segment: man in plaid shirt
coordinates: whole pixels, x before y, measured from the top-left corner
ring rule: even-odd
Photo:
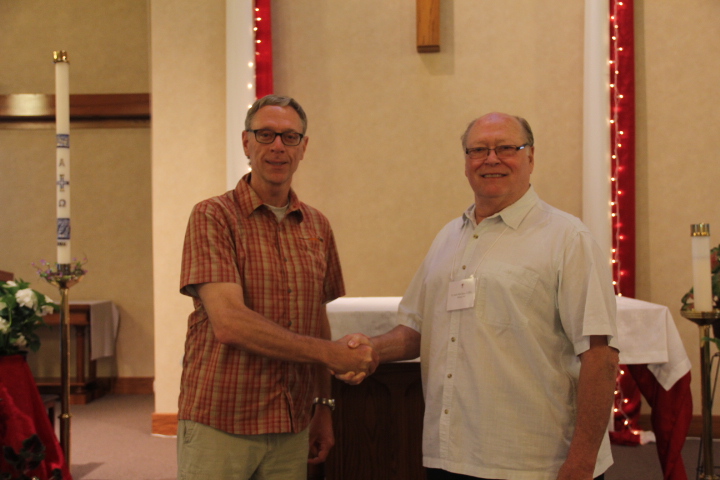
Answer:
[[[307,148],[307,118],[301,106],[292,98],[270,95],[256,101],[247,113],[243,143],[252,171],[240,180],[235,189],[195,205],[186,231],[181,274],[181,293],[193,297],[194,311],[189,315],[179,402],[178,448],[178,479],[236,478],[241,479],[305,479],[307,463],[323,463],[334,443],[331,414],[335,402],[330,397],[330,377],[327,371],[373,373],[378,357],[368,344],[351,350],[346,341],[330,342],[330,330],[325,304],[344,294],[344,285],[334,238],[328,220],[318,211],[300,201],[291,187],[291,180]]]

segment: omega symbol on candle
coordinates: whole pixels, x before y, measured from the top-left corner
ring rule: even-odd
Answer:
[[[58,203],[58,207],[62,208],[66,206],[66,201],[65,199],[61,199]]]

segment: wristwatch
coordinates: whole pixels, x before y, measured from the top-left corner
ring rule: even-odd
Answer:
[[[319,404],[324,405],[330,408],[331,412],[335,410],[336,404],[335,399],[331,398],[324,398],[316,397],[313,401],[313,406]]]

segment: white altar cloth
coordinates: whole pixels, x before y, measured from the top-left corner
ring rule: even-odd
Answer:
[[[648,368],[655,376],[660,384],[667,390],[680,378],[690,371],[690,362],[669,309],[664,306],[626,297],[617,297],[617,322],[621,364],[648,364]],[[347,334],[359,332],[371,337],[385,333],[395,327],[395,318],[401,297],[343,297],[330,302],[327,306],[333,341]]]
[[[119,311],[113,302],[105,300],[98,300],[94,301],[70,301],[70,304],[90,305],[90,342],[91,360],[95,360],[106,357],[114,356],[117,335],[119,324]]]

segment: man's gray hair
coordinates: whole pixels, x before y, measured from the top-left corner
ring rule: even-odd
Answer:
[[[298,114],[302,123],[302,134],[305,135],[307,128],[307,117],[301,105],[293,98],[285,96],[271,94],[263,97],[255,101],[248,111],[245,120],[245,130],[250,131],[253,118],[259,109],[265,106],[278,106],[282,107],[291,106]]]
[[[511,116],[519,122],[526,137],[526,142],[530,147],[534,146],[534,138],[532,130],[527,120],[519,116]],[[462,134],[461,139],[463,149],[467,149],[467,139],[469,132],[478,119],[483,117],[478,117],[470,122],[467,127],[464,133]]]

